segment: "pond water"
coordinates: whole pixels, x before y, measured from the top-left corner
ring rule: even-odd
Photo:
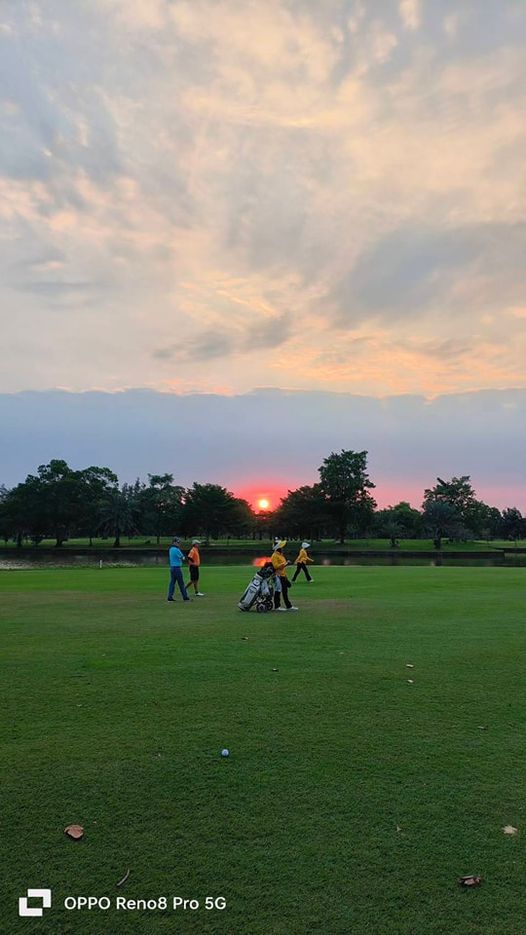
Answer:
[[[99,567],[101,560],[103,567],[167,567],[166,556],[143,551],[135,553],[128,549],[123,555],[98,551],[89,554],[66,551],[55,552],[49,551],[27,551],[17,554],[13,549],[0,551],[0,570],[17,570],[59,567]],[[526,553],[514,556],[509,553],[504,557],[484,557],[484,553],[476,553],[470,558],[434,557],[426,556],[418,557],[404,556],[403,554],[380,556],[361,556],[339,555],[332,553],[313,553],[316,564],[324,566],[404,566],[495,567],[526,567]],[[231,551],[215,550],[202,552],[203,565],[216,566],[233,565],[251,567],[259,563],[255,555]]]

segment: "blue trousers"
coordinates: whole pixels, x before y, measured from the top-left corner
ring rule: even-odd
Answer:
[[[174,599],[173,598],[176,582],[178,584],[183,600],[189,600],[189,598],[185,586],[181,567],[170,566],[170,582],[168,592],[168,600]]]

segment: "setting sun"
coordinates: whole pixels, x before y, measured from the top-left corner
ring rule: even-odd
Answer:
[[[262,498],[258,500],[257,505],[260,510],[268,510],[270,507],[270,501],[266,498]]]

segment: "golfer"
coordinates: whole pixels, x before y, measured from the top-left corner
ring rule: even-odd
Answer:
[[[289,564],[284,555],[283,550],[287,544],[285,540],[279,540],[274,547],[274,552],[271,558],[271,562],[274,569],[279,587],[276,587],[274,595],[274,609],[281,611],[296,611],[299,609],[292,605],[288,596],[288,591],[291,586],[286,573],[286,569]],[[281,595],[282,595],[286,607],[281,607]]]
[[[176,582],[177,583],[183,599],[183,601],[190,601],[184,583],[182,572],[182,563],[186,560],[184,555],[180,548],[180,539],[174,536],[169,552],[170,578],[167,600],[171,602],[175,601],[173,596]]]
[[[196,596],[201,597],[205,595],[201,592],[200,593],[198,582],[199,582],[200,566],[201,563],[199,550],[200,540],[194,539],[192,542],[192,547],[187,556],[189,565],[190,579],[186,586],[188,590],[192,584]]]
[[[296,566],[296,570],[292,579],[294,583],[302,570],[308,583],[312,583],[314,579],[310,575],[307,565],[309,563],[313,563],[313,559],[308,556],[307,549],[311,547],[309,542],[303,541],[299,553],[295,561]]]

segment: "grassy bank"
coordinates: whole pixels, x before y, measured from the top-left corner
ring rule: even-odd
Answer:
[[[345,549],[346,551],[377,550],[391,551],[390,539],[365,538],[347,540],[343,545],[333,540],[320,540],[312,543],[312,550],[320,552]],[[517,547],[526,548],[526,540],[521,540],[516,543],[504,540],[485,541],[451,542],[444,538],[442,546],[443,551],[489,551],[503,548],[511,550]],[[212,540],[206,548],[219,550],[230,549],[241,549],[247,552],[261,553],[261,547],[270,548],[270,540],[238,539],[224,539]],[[132,538],[121,537],[121,548],[126,549],[133,548],[148,549],[168,548],[172,537],[162,537],[159,545],[155,537],[137,536]],[[397,547],[397,551],[426,551],[433,550],[433,541],[429,539],[399,539]],[[89,538],[72,538],[63,544],[62,549],[82,549],[90,547]],[[91,547],[95,550],[113,548],[114,538],[103,538],[93,538]],[[55,539],[45,539],[36,548],[43,549],[55,548]],[[14,542],[1,543],[2,548],[14,549],[18,551]],[[299,547],[300,541],[289,540],[289,550]],[[23,548],[35,548],[30,542],[25,542]],[[185,544],[190,547],[190,538]]]
[[[232,567],[203,570],[204,599],[186,605],[165,603],[165,569],[5,572],[0,575],[4,733],[3,846],[10,859],[4,875],[4,926],[9,933],[225,932],[234,935],[337,933],[344,935],[518,935],[524,931],[524,825],[525,699],[524,573],[522,569],[422,568],[315,568],[315,585],[297,583],[292,592],[299,614],[244,615],[235,608],[250,571]],[[186,897],[225,896],[225,912],[66,912],[60,905],[67,894],[149,897],[179,894]],[[30,886],[52,886],[54,906],[42,920],[18,920],[16,900]],[[481,872],[484,886],[470,893],[458,889],[457,876]],[[83,841],[68,841],[62,829],[73,821],[86,827]],[[510,838],[501,829],[508,824],[520,829]],[[120,890],[115,886],[129,868],[130,878]]]

